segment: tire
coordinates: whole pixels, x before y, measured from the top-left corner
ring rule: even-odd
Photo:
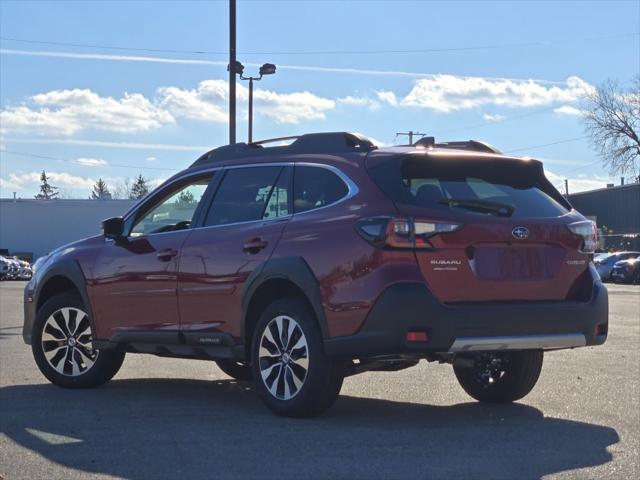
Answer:
[[[296,297],[287,297],[275,301],[268,306],[258,320],[253,336],[251,353],[253,373],[256,389],[268,407],[276,414],[289,417],[308,417],[318,415],[329,409],[339,394],[344,376],[343,364],[324,355],[322,334],[314,315],[304,301]]]
[[[218,367],[227,375],[239,381],[252,381],[253,379],[252,370],[251,366],[245,363],[239,362],[232,360],[222,359],[224,360],[216,360]]]
[[[526,396],[534,387],[541,373],[544,355],[542,350],[528,350],[524,351],[487,353],[478,354],[473,357],[474,363],[472,367],[454,365],[454,371],[458,381],[467,394],[479,401],[490,403],[506,403],[518,400]]]
[[[117,350],[91,350],[93,334],[84,303],[78,295],[65,293],[50,298],[37,312],[32,331],[32,351],[37,365],[44,376],[53,384],[67,388],[88,388],[100,385],[110,380],[119,370],[124,360],[125,353]]]

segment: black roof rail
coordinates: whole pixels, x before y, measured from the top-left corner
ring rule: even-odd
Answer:
[[[368,152],[377,148],[370,139],[357,133],[343,132],[327,132],[325,133],[315,133],[261,140],[247,144],[243,142],[219,147],[208,152],[195,161],[192,166],[212,162],[216,162],[245,157],[261,156],[281,154],[322,153],[353,152]],[[266,144],[283,142],[288,140],[294,140],[290,145],[265,147]]]
[[[497,154],[502,154],[501,151],[487,143],[475,140],[457,141],[449,141],[436,143],[434,137],[423,137],[414,144],[417,146],[439,148],[445,148],[467,150]]]

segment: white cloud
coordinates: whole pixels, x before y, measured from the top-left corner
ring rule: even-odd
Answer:
[[[568,178],[569,190],[569,194],[574,193],[602,188],[605,188],[607,183],[611,183],[613,181],[609,178],[596,175],[589,175],[584,174]],[[564,194],[564,181],[566,177],[545,169],[545,175],[554,186]]]
[[[521,81],[507,80],[495,80],[478,77],[461,77],[450,75],[436,75],[432,78],[416,80],[412,89],[398,104],[404,106],[419,107],[445,113],[462,110],[477,108],[486,105],[513,107],[532,107],[562,102],[571,103],[580,99],[594,87],[578,77],[569,77],[564,85],[548,86],[535,80]]]
[[[484,119],[491,122],[498,122],[504,120],[506,117],[504,115],[498,114],[483,114],[483,119]]]
[[[96,181],[88,177],[77,176],[66,172],[47,172],[47,176],[51,185],[57,187],[61,187],[87,189],[91,189]],[[7,182],[20,189],[24,189],[36,186],[40,184],[40,180],[41,172],[35,171],[30,172],[18,173],[13,173],[8,176]]]
[[[228,121],[227,109],[228,99],[228,83],[224,80],[207,80],[199,83],[195,89],[180,89],[176,87],[166,87],[158,90],[159,104],[176,117],[183,117],[196,120],[224,123]],[[277,123],[297,124],[303,121],[324,119],[326,111],[335,109],[336,101],[315,95],[307,91],[288,93],[277,93],[273,91],[261,89],[254,89],[254,105],[256,114],[271,118]],[[236,94],[240,105],[244,105],[248,99],[248,89],[239,83]],[[245,107],[239,107],[244,112]]]
[[[390,91],[385,91],[381,90],[376,92],[377,96],[379,100],[389,104],[390,105],[395,106],[399,103],[398,102],[397,98],[394,92]]]
[[[80,165],[94,167],[104,166],[108,164],[106,160],[94,158],[79,158],[74,162]]]
[[[55,90],[33,96],[29,99],[29,104],[7,108],[0,113],[0,119],[3,131],[11,133],[23,133],[61,135],[68,136],[87,129],[117,132],[135,132],[146,131],[173,123],[174,119],[170,113],[160,108],[142,95],[125,93],[122,98],[103,97],[88,89],[74,89],[70,90]]]
[[[583,111],[578,108],[568,105],[564,105],[553,110],[555,111],[553,112],[563,115],[573,116],[577,116],[582,115]]]
[[[146,161],[149,162],[154,162],[158,159],[157,158],[153,156],[150,156],[146,158]]]

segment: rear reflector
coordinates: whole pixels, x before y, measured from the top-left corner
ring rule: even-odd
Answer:
[[[606,335],[608,332],[608,324],[598,324],[596,327],[595,335],[598,336]]]
[[[428,341],[428,336],[426,332],[422,331],[409,331],[406,335],[406,340],[409,342],[424,342]]]

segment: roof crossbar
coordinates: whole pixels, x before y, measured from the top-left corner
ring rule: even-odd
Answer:
[[[262,140],[250,143],[239,143],[223,146],[212,150],[202,156],[194,162],[193,166],[211,162],[219,162],[238,158],[282,154],[325,153],[350,152],[361,152],[365,153],[377,148],[370,139],[359,134],[347,132],[326,132],[274,138]],[[288,145],[282,145],[266,147],[266,144],[284,142],[289,140],[295,140]]]

